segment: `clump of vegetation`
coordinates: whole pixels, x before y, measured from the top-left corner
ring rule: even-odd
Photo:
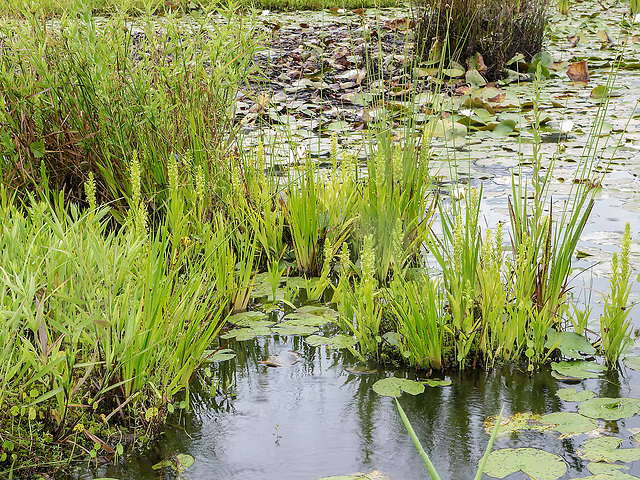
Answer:
[[[509,0],[504,2],[492,0],[417,0],[419,20],[416,38],[416,52],[420,59],[436,65],[442,62],[445,68],[453,61],[467,65],[469,69],[475,69],[490,81],[502,78],[506,64],[518,54],[522,54],[527,61],[542,49],[544,31],[547,21],[547,0]]]

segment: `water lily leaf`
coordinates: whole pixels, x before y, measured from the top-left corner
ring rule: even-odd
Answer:
[[[222,349],[217,351],[211,350],[205,350],[203,354],[203,362],[219,362],[228,360],[236,357],[235,351],[231,349]]]
[[[586,440],[582,448],[578,451],[578,455],[582,458],[594,462],[607,462],[612,463],[618,461],[625,463],[634,462],[640,460],[640,448],[620,449],[618,447],[622,442],[622,438],[607,436],[609,437],[600,437]]]
[[[540,421],[546,424],[551,424],[556,426],[552,428],[564,435],[572,435],[589,432],[595,430],[598,426],[598,422],[595,420],[573,412],[555,412],[541,417]]]
[[[553,371],[564,377],[579,379],[598,378],[606,370],[605,366],[597,364],[591,361],[587,362],[583,361],[576,360],[572,361],[567,361],[555,362],[551,364]]]
[[[230,339],[234,338],[238,341],[243,341],[250,340],[258,336],[264,336],[271,335],[271,330],[267,327],[257,327],[253,328],[240,328],[232,330],[220,336],[225,339]]]
[[[262,312],[256,311],[246,311],[229,316],[227,320],[230,324],[238,326],[250,326],[254,324],[268,318],[268,315]],[[274,322],[270,322],[271,324]]]
[[[583,402],[578,406],[579,412],[583,415],[588,417],[610,421],[631,417],[637,413],[640,409],[638,404],[638,400],[624,397],[620,398],[596,398]]]
[[[481,87],[487,84],[486,80],[477,70],[473,69],[466,72],[465,77],[466,83],[470,84],[472,87],[477,88]]]
[[[351,374],[360,375],[367,375],[377,373],[377,370],[371,369],[366,369],[366,367],[362,366],[356,366],[356,367],[344,370]]]
[[[554,348],[558,348],[564,356],[575,359],[581,359],[582,357],[581,352],[588,355],[594,355],[597,351],[584,336],[574,332],[557,332],[553,329],[550,328],[547,332],[547,340],[544,347],[548,349]]]
[[[395,377],[388,377],[374,383],[373,390],[381,396],[399,397],[403,391],[412,395],[416,395],[424,392],[425,386],[423,383],[414,381],[407,379]]]
[[[587,60],[582,60],[584,61],[575,62],[570,65],[567,71],[567,75],[573,82],[588,83],[590,80],[590,78],[587,66]]]
[[[425,386],[434,387],[449,386],[453,383],[452,382],[451,380],[442,380],[432,379],[428,379],[424,381]]]
[[[152,466],[153,469],[156,470],[169,467],[178,472],[181,472],[193,465],[194,461],[194,457],[190,455],[186,454],[179,454],[163,460]]]
[[[318,335],[311,335],[305,338],[305,341],[309,344],[313,346],[319,346],[323,345],[329,348],[333,348],[338,349],[347,348],[353,346],[357,343],[357,339],[355,337],[347,335],[340,334],[332,337],[326,337]]]
[[[580,402],[591,399],[595,397],[595,393],[589,390],[583,390],[578,392],[576,388],[571,387],[558,390],[556,393],[559,398],[565,401]]]
[[[507,119],[502,121],[492,130],[491,135],[494,137],[503,137],[508,135],[514,132],[516,126],[516,122],[510,119]]]
[[[629,467],[623,465],[606,463],[598,462],[590,462],[587,466],[588,471],[594,475],[601,474],[611,474],[620,473],[621,470],[629,470]]]
[[[640,356],[626,356],[623,360],[624,365],[628,368],[635,370],[640,371]]]
[[[533,448],[517,448],[515,449],[505,449],[494,451],[489,455],[484,472],[488,475],[499,478],[503,478],[510,474],[522,471],[531,477],[537,480],[555,480],[561,477],[566,473],[567,467],[564,461],[557,455]]]
[[[634,476],[623,472],[617,471],[618,472],[605,473],[601,473],[585,477],[581,477],[575,480],[637,480],[639,477]]]
[[[511,416],[503,416],[497,433],[501,434],[512,433],[521,430],[543,431],[549,428],[549,426],[541,424],[540,419],[540,415],[534,414],[530,412],[515,413]],[[498,416],[490,416],[484,423],[485,432],[492,433],[497,417]]]
[[[287,322],[279,324],[272,328],[271,332],[282,336],[297,335],[302,336],[306,336],[314,333],[319,329],[315,326],[294,324]]]

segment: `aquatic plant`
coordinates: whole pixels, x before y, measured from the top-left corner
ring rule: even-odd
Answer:
[[[631,335],[633,328],[630,316],[632,305],[629,305],[628,299],[633,283],[629,261],[631,241],[631,233],[630,224],[626,223],[619,256],[615,251],[612,257],[610,279],[610,293],[604,296],[604,311],[600,319],[600,330],[605,360],[609,366],[615,366],[627,348],[632,342]]]
[[[423,461],[432,480],[440,480],[440,477],[437,472],[427,453],[422,446],[409,420],[401,406],[397,398],[395,398],[397,408],[403,422],[411,438]],[[480,480],[486,467],[487,461],[493,447],[493,444],[497,436],[504,409],[504,405],[500,412],[483,456],[480,461],[474,480]]]
[[[529,60],[542,49],[542,42],[547,19],[547,0],[535,0],[499,2],[490,0],[419,0],[415,2],[419,10],[419,22],[415,42],[416,55],[427,64],[448,68],[455,62],[475,64],[475,69],[484,75],[489,81],[501,78],[506,65],[516,54],[522,54]]]
[[[179,168],[194,168],[209,184],[211,197],[224,177],[225,159],[229,154],[233,129],[232,104],[240,81],[246,73],[256,39],[255,32],[248,33],[238,22],[208,22],[208,13],[198,18],[194,27],[187,32],[175,18],[168,18],[159,31],[151,18],[139,23],[144,32],[133,31],[124,25],[122,18],[114,18],[98,25],[89,11],[73,9],[59,18],[59,27],[51,28],[38,16],[27,13],[26,22],[4,19],[0,26],[5,46],[0,53],[0,122],[4,132],[0,139],[0,154],[7,162],[3,167],[3,182],[21,192],[34,191],[44,183],[39,166],[44,163],[52,193],[64,188],[68,199],[84,202],[83,186],[90,172],[94,175],[96,199],[102,203],[109,203],[116,218],[122,222],[132,193],[128,168],[133,152],[137,151],[141,181],[140,199],[149,208],[151,224],[167,197],[167,158],[176,153],[181,161],[189,156],[191,165],[179,165]],[[218,34],[210,35],[210,28],[216,29]]]

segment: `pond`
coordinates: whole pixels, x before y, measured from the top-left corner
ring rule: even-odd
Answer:
[[[112,477],[123,480],[147,478],[312,480],[330,476],[367,474],[370,479],[410,480],[427,478],[426,471],[391,398],[381,397],[371,389],[375,382],[391,375],[423,381],[430,372],[394,369],[371,364],[364,366],[347,351],[309,345],[302,336],[265,335],[245,341],[230,341],[237,357],[210,367],[218,380],[228,387],[226,395],[210,394],[209,382],[202,374],[194,381],[190,411],[179,416],[148,452],[126,454],[122,463],[95,468],[80,468],[72,477],[78,479]],[[427,452],[443,479],[473,478],[490,436],[484,423],[503,406],[506,426],[516,414],[533,414],[523,430],[498,435],[493,449],[532,447],[560,455],[568,470],[560,479],[587,477],[598,470],[587,470],[588,461],[581,449],[587,440],[608,435],[622,439],[621,449],[640,448],[640,416],[611,421],[598,420],[594,431],[567,436],[540,424],[538,416],[558,412],[578,412],[578,402],[562,400],[557,392],[570,387],[593,391],[596,397],[640,397],[640,372],[625,367],[599,377],[566,383],[553,377],[549,364],[530,376],[525,366],[512,366],[444,373],[451,386],[427,387],[425,393],[413,396],[404,393],[399,400]],[[637,273],[640,257],[636,233],[640,230],[640,166],[637,100],[640,83],[633,57],[638,41],[629,43],[630,59],[618,74],[615,97],[611,99],[605,134],[600,137],[601,159],[612,163],[578,247],[580,258],[573,263],[576,272],[584,270],[572,280],[574,302],[593,306],[591,329],[598,333],[597,319],[602,310],[601,292],[607,291],[611,253],[618,250],[625,222],[630,222],[634,237],[631,262]],[[589,85],[571,83],[560,74],[541,84],[545,103],[543,134],[558,134],[561,119],[573,121],[573,132],[563,140],[541,144],[545,161],[557,154],[549,189],[555,201],[568,194],[576,163],[584,148],[599,105],[589,93],[608,79],[608,70],[618,51],[593,40],[568,48],[563,39],[582,31],[586,38],[606,27],[613,38],[620,38],[618,23],[578,12],[569,20],[558,20],[549,46],[555,61],[570,61],[588,57],[594,67]],[[516,129],[505,136],[478,129],[433,140],[434,170],[446,182],[465,177],[465,183],[483,187],[482,219],[490,227],[508,219],[506,198],[511,192],[512,173],[532,154],[530,111],[522,110],[507,118],[503,112],[476,119],[477,124],[512,120]],[[245,128],[245,145],[256,146],[259,140],[280,137],[276,124],[266,132],[253,123],[263,114],[279,123],[287,115],[285,143],[308,141],[314,156],[322,159],[331,147],[328,137],[316,136],[308,102],[291,98],[304,88],[283,91],[273,94],[274,101],[290,105],[291,111],[279,107],[263,112],[245,98],[239,107]],[[161,460],[179,454],[193,455],[195,463],[179,475],[151,468]],[[335,130],[359,121],[354,111],[363,106],[355,102],[343,111],[321,120]],[[299,361],[278,368],[261,363],[272,356],[292,351],[299,355]],[[341,143],[366,156],[361,133],[341,136]],[[528,101],[535,95],[532,83],[509,87],[520,101]],[[625,473],[640,477],[640,461],[627,462]],[[319,14],[305,14],[303,31]],[[466,106],[457,99],[451,109],[453,115]],[[640,312],[634,309],[634,328],[640,328]],[[640,300],[637,283],[631,293],[631,301]],[[521,471],[505,477],[511,479],[528,478]],[[371,369],[366,374],[349,372],[355,367]],[[452,164],[458,169],[455,176],[448,171]],[[603,476],[597,478],[632,478]]]
[[[424,373],[378,369],[371,364],[372,374],[358,375],[347,371],[359,363],[349,355],[321,347],[311,347],[299,337],[273,337],[233,344],[237,357],[218,369],[220,376],[234,382],[228,397],[211,397],[207,388],[195,388],[192,412],[184,415],[179,427],[169,428],[154,448],[143,455],[129,454],[121,464],[79,473],[75,478],[86,479],[104,476],[126,480],[172,477],[151,469],[156,462],[179,453],[189,453],[196,462],[179,477],[186,479],[203,479],[207,478],[247,480],[277,479],[288,480],[315,479],[333,475],[379,472],[380,478],[414,480],[427,478],[425,468],[409,437],[391,398],[378,396],[371,388],[375,380],[395,374],[411,378],[424,378]],[[568,385],[552,377],[548,366],[531,377],[515,365],[488,371],[463,371],[445,377],[453,382],[448,387],[427,387],[425,393],[415,396],[404,394],[400,402],[442,478],[455,479],[472,478],[489,439],[483,423],[505,406],[505,417],[518,413],[576,412],[578,403],[560,400],[558,390],[569,387],[594,391],[597,397],[640,397],[640,373],[630,369],[609,373],[604,378],[586,380],[577,385]],[[498,436],[493,448],[535,447],[561,455],[569,467],[564,479],[587,477],[586,462],[576,453],[584,441],[595,433],[562,438],[558,432],[523,431]],[[625,440],[623,447],[637,446],[630,438],[640,431],[640,416],[614,422],[599,421],[597,435],[613,434]],[[299,352],[301,362],[276,368],[259,363],[270,355],[289,350]],[[640,462],[634,462],[627,473],[640,476]],[[526,478],[520,474],[509,478]]]

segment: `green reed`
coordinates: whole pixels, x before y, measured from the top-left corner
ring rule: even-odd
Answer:
[[[604,312],[600,319],[600,330],[605,359],[608,365],[612,366],[616,365],[620,357],[625,353],[626,349],[632,342],[631,336],[633,328],[632,320],[630,316],[632,306],[628,300],[633,284],[629,261],[631,242],[631,233],[630,224],[626,223],[619,254],[614,252],[611,263],[610,284],[610,293],[604,296]]]

